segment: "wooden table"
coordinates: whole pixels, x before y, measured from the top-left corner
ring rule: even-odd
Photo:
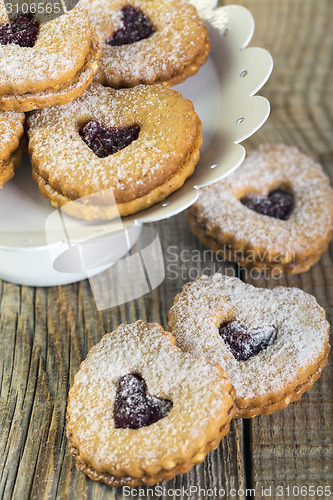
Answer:
[[[1,468],[0,496],[7,499],[71,498],[110,499],[135,498],[140,494],[149,499],[186,498],[197,499],[212,498],[243,499],[247,488],[256,488],[256,498],[328,498],[319,494],[298,496],[296,486],[333,486],[333,439],[332,362],[325,370],[316,386],[298,402],[271,416],[256,417],[250,421],[233,420],[230,432],[217,450],[209,454],[204,463],[195,467],[191,472],[161,485],[168,489],[196,487],[226,489],[226,495],[209,496],[209,491],[178,496],[167,492],[160,494],[141,488],[134,491],[133,497],[125,497],[122,490],[113,490],[104,485],[93,483],[77,470],[67,449],[64,429],[67,394],[73,378],[90,347],[97,343],[105,332],[112,331],[120,322],[132,322],[139,318],[167,325],[167,312],[183,283],[198,276],[203,269],[240,273],[239,268],[204,257],[200,262],[186,262],[181,259],[181,249],[205,250],[192,235],[182,214],[154,226],[158,231],[164,247],[168,278],[159,288],[143,298],[120,307],[102,312],[97,312],[88,282],[46,289],[22,287],[2,282],[0,286],[2,350],[0,360],[1,397],[0,402],[1,424],[0,446]],[[265,126],[245,145],[249,148],[267,142],[294,145],[321,162],[326,172],[333,177],[333,152],[332,135],[333,111],[332,36],[333,0],[242,0],[238,2],[250,9],[256,21],[256,30],[252,46],[266,47],[274,57],[275,68],[270,80],[261,93],[269,98],[272,106],[271,117]],[[332,322],[333,288],[332,245],[318,264],[305,274],[280,279],[278,284],[296,286],[314,295],[327,312],[328,319]],[[169,266],[171,259],[170,248],[173,244],[182,270],[176,279]],[[259,278],[254,285],[273,287],[277,281]]]

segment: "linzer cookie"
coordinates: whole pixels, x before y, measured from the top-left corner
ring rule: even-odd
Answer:
[[[139,321],[130,325],[121,325],[112,333],[105,335],[99,344],[92,348],[76,376],[68,397],[67,420],[67,433],[70,450],[76,458],[77,467],[95,481],[102,481],[111,486],[136,486],[140,484],[151,485],[159,481],[168,480],[178,474],[187,472],[194,464],[202,462],[209,451],[217,447],[222,437],[229,431],[230,421],[234,413],[234,391],[229,380],[221,368],[213,365],[204,358],[196,359],[177,348],[173,337],[158,325]]]
[[[259,270],[269,269],[274,273],[298,273],[306,271],[316,262],[327,248],[332,235],[333,213],[333,191],[326,176],[323,172],[321,166],[295,148],[279,145],[264,145],[256,151],[250,152],[242,165],[232,174],[225,179],[201,190],[199,200],[188,212],[188,220],[195,235],[214,252],[218,252],[228,260],[235,261],[244,266],[254,267]]]
[[[89,14],[96,28],[101,40],[103,52],[98,72],[96,77],[101,83],[115,88],[124,87],[130,87],[140,84],[162,83],[168,87],[181,82],[196,73],[201,66],[206,62],[210,49],[210,45],[207,30],[194,7],[186,0],[84,0],[83,4],[88,8]]]
[[[271,414],[273,411],[287,407],[290,403],[299,399],[304,392],[309,390],[320,376],[322,370],[327,364],[330,347],[329,342],[329,324],[325,318],[325,311],[319,306],[314,297],[296,288],[278,287],[272,290],[256,288],[237,279],[216,274],[211,277],[203,276],[194,282],[184,286],[182,292],[177,296],[169,314],[168,330],[173,334],[179,347],[196,357],[204,355],[214,364],[219,364],[228,375],[236,391],[236,404],[238,408],[238,416],[248,418],[261,414]]]
[[[25,117],[24,113],[7,111],[8,112],[0,112],[0,187],[14,176],[15,171],[20,165],[23,154],[24,148],[23,142],[24,126]]]
[[[183,98],[180,93],[157,86],[139,86],[132,89],[113,90],[94,82],[82,97],[66,105],[34,112],[29,119],[29,150],[32,158],[33,178],[38,184],[42,194],[57,208],[66,205],[64,209],[71,215],[87,219],[110,219],[135,213],[165,199],[168,195],[182,186],[187,177],[191,175],[198,160],[202,141],[201,124],[191,102]]]
[[[58,104],[66,103],[82,94],[91,81],[98,68],[98,64],[101,54],[101,49],[98,37],[95,30],[91,25],[87,10],[78,5],[71,11],[46,23],[39,25],[38,19],[32,14],[25,14],[20,12],[9,22],[5,6],[1,2],[0,7],[0,109],[27,111],[38,108],[43,108]]]

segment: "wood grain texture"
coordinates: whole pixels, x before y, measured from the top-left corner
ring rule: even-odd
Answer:
[[[64,429],[67,393],[74,376],[90,348],[100,340],[103,334],[116,328],[119,323],[132,322],[139,318],[167,325],[167,312],[182,284],[189,280],[188,273],[201,275],[203,266],[215,270],[214,266],[226,267],[211,257],[206,261],[184,266],[181,273],[176,277],[174,264],[180,265],[180,261],[174,262],[176,251],[195,248],[196,244],[189,231],[184,231],[185,223],[183,216],[162,223],[157,227],[164,248],[176,247],[166,253],[167,278],[162,286],[150,294],[134,302],[101,313],[97,312],[88,281],[76,285],[43,289],[36,289],[1,283],[1,329],[3,336],[0,359],[4,361],[1,368],[1,415],[2,431],[0,441],[0,448],[2,471],[0,497],[11,498],[123,498],[121,490],[113,490],[104,485],[93,483],[77,470],[71,457],[67,450]],[[233,422],[231,431],[218,450],[211,453],[203,465],[198,465],[188,474],[161,485],[170,489],[199,485],[203,488],[245,488],[245,471],[243,441],[243,424],[240,420]],[[157,498],[169,498],[168,493]],[[174,234],[178,235],[176,246]],[[229,265],[230,271],[235,272],[233,267]],[[126,286],[125,282],[116,285]]]
[[[269,2],[258,0],[246,0],[241,3],[253,13],[257,27],[251,45],[266,47],[274,58],[274,68],[272,76],[262,92],[271,102],[271,116],[263,128],[245,143],[247,148],[254,148],[263,143],[283,143],[296,146],[322,164],[333,182],[333,75],[332,66],[333,48],[330,24],[333,17],[333,3],[324,1],[274,0]],[[299,402],[269,417],[257,417],[244,425],[251,439],[251,475],[252,485],[256,490],[256,498],[301,498],[301,488],[298,495],[297,487],[333,487],[333,384],[332,355],[329,364],[312,390],[303,396]],[[243,278],[257,286],[270,287],[278,285],[296,286],[314,295],[327,312],[328,321],[332,324],[333,316],[333,254],[332,245],[319,262],[304,274],[277,280],[251,279],[246,271],[242,273]],[[304,489],[305,498],[322,498],[320,490],[312,497],[309,490]],[[261,492],[263,487],[266,491],[266,495]]]
[[[64,427],[67,395],[74,376],[90,348],[106,333],[122,322],[132,322],[139,318],[167,325],[167,312],[183,283],[196,278],[203,270],[207,273],[217,271],[238,275],[238,268],[219,262],[192,236],[183,214],[153,226],[158,232],[163,245],[167,276],[163,284],[145,297],[102,312],[97,311],[88,280],[72,286],[33,289],[2,282],[0,286],[0,325],[2,337],[0,359],[0,497],[7,499],[117,499],[126,498],[121,490],[94,483],[78,472],[67,449]],[[252,148],[262,143],[282,142],[296,146],[320,161],[333,181],[333,159],[332,126],[333,122],[332,65],[333,48],[331,30],[333,4],[331,0],[243,0],[236,2],[250,8],[256,22],[256,30],[252,46],[266,47],[273,55],[275,67],[272,77],[261,93],[270,99],[273,111],[268,122],[245,146]],[[257,417],[250,421],[234,420],[229,435],[223,439],[221,446],[190,472],[161,485],[168,489],[196,486],[203,488],[225,488],[227,495],[214,498],[245,498],[244,492],[231,496],[232,489],[256,488],[256,498],[287,498],[287,494],[277,497],[276,486],[329,485],[333,488],[332,437],[333,430],[332,365],[331,361],[314,389],[288,408],[269,417]],[[297,286],[314,295],[327,312],[330,322],[333,314],[333,245],[308,273],[290,278],[283,278],[277,283]],[[194,500],[208,498],[203,492],[176,497],[167,491],[159,496],[154,489],[140,488],[135,493],[144,493],[148,499],[190,498]],[[277,281],[260,278],[254,282],[260,286],[275,286]],[[270,497],[261,493],[261,488],[273,487]],[[201,258],[194,257],[193,250],[200,250]],[[119,289],[127,284],[120,281],[115,284]],[[243,271],[243,280],[252,281]],[[292,490],[288,498],[301,498],[293,495]],[[318,494],[310,498],[323,498]]]

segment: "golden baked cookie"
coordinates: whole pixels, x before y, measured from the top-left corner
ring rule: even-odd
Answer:
[[[77,467],[95,481],[102,481],[111,486],[136,486],[140,484],[151,485],[162,480],[168,480],[178,474],[187,472],[194,464],[202,462],[209,451],[217,447],[222,437],[229,431],[230,421],[234,413],[234,389],[222,369],[209,363],[205,358],[195,359],[176,347],[174,338],[157,324],[148,324],[142,321],[129,325],[121,325],[113,332],[104,336],[99,344],[91,349],[76,375],[68,397],[67,420],[67,433],[70,450],[76,458]]]
[[[299,399],[304,392],[309,390],[327,363],[329,350],[329,324],[325,318],[325,311],[319,306],[314,297],[296,288],[278,287],[272,290],[257,288],[243,282],[238,279],[216,274],[210,277],[204,275],[192,283],[186,284],[176,299],[169,313],[169,322],[168,329],[176,339],[177,344],[180,348],[196,357],[204,354],[213,364],[219,364],[228,375],[236,391],[236,402],[239,417],[250,418],[259,414],[270,414],[275,410],[287,407],[290,403]]]
[[[0,112],[0,187],[14,176],[15,171],[20,165],[24,150],[22,139],[24,132],[24,127],[25,117],[24,113],[8,111],[4,112]]]
[[[8,159],[3,161],[0,165],[0,188],[8,181],[13,178],[16,170],[20,167],[24,153],[26,150],[26,145],[24,140],[22,140],[19,146],[16,151],[11,154]]]
[[[83,4],[87,7],[92,21],[96,28],[101,40],[103,52],[98,72],[96,77],[101,83],[115,88],[124,87],[132,87],[139,84],[146,84],[161,83],[168,87],[180,83],[197,72],[200,67],[206,62],[210,49],[208,33],[203,20],[199,17],[195,7],[185,0],[83,0]]]
[[[9,23],[8,18],[4,5],[0,2],[0,109],[25,111],[66,103],[82,94],[91,81],[98,68],[98,63],[101,56],[101,47],[95,30],[91,25],[87,10],[79,5],[69,12],[46,23],[39,25],[38,19],[31,14],[24,14],[20,13]],[[16,26],[21,27],[18,32]],[[22,28],[22,22],[26,27]]]
[[[32,158],[33,178],[38,184],[42,194],[57,208],[66,205],[64,209],[71,215],[89,220],[96,219],[112,219],[118,215],[123,216],[135,213],[163,200],[171,193],[182,186],[187,177],[191,175],[198,160],[202,141],[201,124],[191,102],[183,98],[180,93],[157,86],[138,86],[132,89],[113,90],[94,82],[80,98],[68,104],[34,112],[29,119],[29,150]],[[78,199],[78,203],[68,203]],[[114,195],[117,206],[113,202]]]
[[[201,190],[199,200],[188,212],[187,217],[193,232],[201,241],[215,252],[220,253],[225,259],[260,270],[268,269],[274,273],[298,273],[306,271],[315,263],[326,250],[332,235],[333,213],[333,191],[329,184],[329,179],[323,172],[321,166],[295,148],[282,145],[263,145],[256,151],[250,152],[242,165],[233,173],[215,184]]]

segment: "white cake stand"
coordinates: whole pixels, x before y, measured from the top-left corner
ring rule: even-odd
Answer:
[[[167,200],[133,216],[114,222],[102,221],[91,223],[75,220],[53,209],[49,203],[41,197],[37,186],[31,179],[30,161],[27,157],[13,179],[0,190],[0,278],[13,283],[34,286],[52,286],[76,282],[99,273],[123,257],[138,239],[144,223],[157,221],[177,214],[192,205],[198,197],[200,188],[221,179],[240,165],[245,157],[244,147],[239,144],[261,127],[268,117],[270,108],[267,99],[254,95],[269,78],[273,65],[271,55],[263,48],[246,48],[254,33],[254,21],[250,12],[246,9],[237,5],[215,8],[216,2],[211,0],[192,0],[208,26],[212,47],[212,51],[208,61],[195,76],[175,88],[192,101],[203,124],[203,144],[200,161],[193,176],[187,180],[182,188],[170,196]],[[78,256],[86,245],[94,255],[102,248],[107,248],[107,259],[99,259],[100,265],[91,266],[88,273],[83,266],[74,265]],[[68,261],[63,257],[67,255],[72,255]]]

